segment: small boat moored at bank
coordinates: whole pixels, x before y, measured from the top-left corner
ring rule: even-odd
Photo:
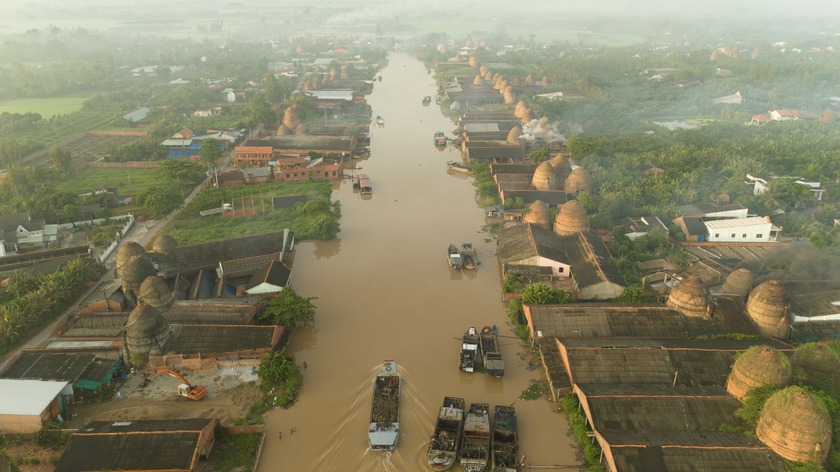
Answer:
[[[434,142],[436,146],[446,146],[447,142],[447,141],[446,137],[444,133],[440,131],[434,133]]]
[[[485,472],[491,460],[491,429],[488,403],[472,403],[466,415],[462,441],[459,456],[460,464],[466,472]]]
[[[379,127],[384,127],[384,120],[381,116],[377,116],[376,118],[376,122]]]
[[[431,96],[424,96],[422,100],[422,104],[425,106],[429,106],[431,104],[432,98]]]
[[[365,174],[358,174],[359,180],[359,190],[362,195],[372,195],[372,185],[369,177]]]
[[[446,396],[437,417],[434,429],[427,452],[429,466],[436,471],[445,471],[452,467],[459,453],[465,420],[464,414],[465,402],[463,398]]]
[[[455,161],[447,161],[447,167],[448,171],[463,173],[472,175],[474,173],[471,167],[465,164]]]
[[[369,430],[369,443],[372,450],[377,451],[392,451],[396,446],[399,438],[400,416],[400,394],[401,380],[397,368],[396,362],[392,360],[386,360],[380,368],[380,370],[373,383],[373,394]]]
[[[516,472],[520,469],[518,458],[518,432],[517,419],[514,407],[503,405],[495,405],[492,433],[492,472]]]
[[[447,250],[447,259],[448,263],[452,269],[460,270],[463,266],[463,261],[460,252],[458,248],[455,244],[450,244]]]
[[[460,370],[467,372],[474,372],[479,354],[479,349],[480,337],[475,327],[470,327],[464,335],[463,334],[460,356]]]
[[[471,243],[466,243],[462,243],[460,250],[463,262],[463,268],[471,270],[477,270],[478,264],[476,252]]]

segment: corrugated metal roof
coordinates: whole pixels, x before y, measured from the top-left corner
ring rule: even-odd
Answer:
[[[69,384],[65,381],[46,381],[22,379],[0,379],[0,390],[4,399],[0,403],[0,415],[40,415],[55,397]]]
[[[706,226],[711,229],[733,227],[740,227],[758,225],[763,225],[772,224],[761,217],[750,217],[746,218],[736,218],[704,221]]]

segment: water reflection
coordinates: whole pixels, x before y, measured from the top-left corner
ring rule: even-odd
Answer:
[[[328,258],[338,255],[340,253],[341,245],[341,238],[337,238],[330,241],[313,241],[314,245],[314,249],[313,253],[317,259]]]

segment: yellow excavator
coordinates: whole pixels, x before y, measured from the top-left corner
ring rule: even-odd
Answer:
[[[191,385],[184,377],[177,373],[168,369],[162,368],[158,368],[144,373],[144,384],[148,377],[152,373],[160,373],[168,375],[174,378],[180,382],[178,389],[178,394],[192,400],[201,400],[206,396],[208,392],[206,387],[202,385]]]

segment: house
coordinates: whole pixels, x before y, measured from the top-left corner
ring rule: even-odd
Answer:
[[[122,116],[122,118],[132,123],[136,123],[146,119],[150,111],[149,107],[141,107],[127,114]]]
[[[192,130],[186,128],[174,134],[170,139],[162,141],[161,145],[167,149],[167,154],[169,158],[187,158],[195,160],[199,160],[202,142],[208,139],[216,139],[219,145],[221,152],[225,150],[228,143],[227,139],[221,139],[221,133],[216,133],[198,136],[194,134]]]
[[[497,241],[498,247],[497,251],[504,275],[524,275],[544,281],[561,281],[568,278],[579,299],[611,299],[621,294],[627,284],[617,269],[609,260],[609,253],[603,242],[592,234],[580,232],[564,236],[560,236],[548,230],[530,223],[525,223],[502,229],[499,233]]]
[[[44,246],[45,229],[46,227],[44,220],[35,220],[31,219],[28,213],[16,213],[18,214],[0,215],[0,257],[20,252],[25,250]]]
[[[126,298],[122,290],[120,280],[113,280],[109,281],[103,281],[83,300],[79,304],[80,312],[86,314],[97,313],[120,312],[127,308]]]
[[[784,178],[794,179],[795,183],[809,187],[811,195],[818,201],[822,201],[824,195],[826,190],[819,181],[810,181],[794,177],[786,177]],[[746,183],[753,186],[753,195],[760,195],[769,189],[769,183],[767,179],[747,174],[746,177]],[[781,178],[779,177],[771,177],[770,181],[776,178]]]
[[[748,208],[740,204],[718,205],[711,203],[700,203],[698,204],[684,205],[677,207],[677,210],[686,216],[691,217],[696,216],[706,218],[744,218],[748,216]]]
[[[763,114],[757,114],[759,115],[754,115],[751,119],[747,124],[752,125],[759,126],[764,125],[770,122],[771,120],[770,116]]]
[[[663,230],[667,236],[669,230],[657,216],[649,215],[650,216],[636,217],[627,217],[623,222],[628,231],[625,235],[632,240],[638,237],[646,235],[650,231],[657,229]]]
[[[497,241],[498,245],[497,251],[500,264],[505,275],[526,272],[532,274],[539,274],[539,279],[566,278],[571,277],[571,268],[560,238],[552,232],[533,224],[525,223],[500,230]]]
[[[101,421],[89,423],[71,435],[62,455],[55,467],[55,472],[76,472],[96,470],[169,471],[195,471],[200,458],[209,456],[215,442],[215,428],[219,421],[215,418],[177,419],[109,422]]]
[[[274,160],[273,150],[272,146],[246,146],[236,146],[234,149],[234,165],[242,167],[265,166],[272,165]]]
[[[800,114],[797,110],[783,109],[779,109],[770,111],[770,116],[771,120],[779,122],[784,121],[798,120],[800,118]]]
[[[711,101],[716,104],[740,104],[744,101],[740,91],[739,91],[734,94],[729,95],[715,98]]]
[[[663,175],[667,172],[663,169],[650,164],[644,164],[637,167],[643,175]]]
[[[354,94],[353,90],[317,90],[315,91],[308,91],[304,92],[305,95],[316,100],[329,101],[354,101]]]
[[[586,96],[584,93],[577,91],[567,90],[565,91],[559,91],[534,95],[534,98],[540,98],[545,99],[551,101],[565,101],[578,100],[586,98]]]
[[[0,389],[3,399],[0,403],[0,434],[29,434],[34,433],[42,429],[44,423],[58,420],[59,422],[68,417],[68,400],[74,395],[71,385],[65,381],[50,381],[26,379],[5,379],[0,379]]]
[[[273,260],[268,263],[260,270],[254,273],[244,292],[250,295],[259,294],[274,293],[279,292],[290,285],[290,281],[291,269],[279,260]]]
[[[287,182],[316,180],[314,181],[334,180],[338,180],[342,178],[343,158],[337,160],[320,158],[314,159],[298,157],[288,157],[275,160],[274,176],[276,180]]]
[[[748,217],[746,218],[736,218],[709,220],[703,222],[706,228],[707,236],[706,240],[710,242],[767,242],[777,240],[781,229],[772,224],[769,217]]]

